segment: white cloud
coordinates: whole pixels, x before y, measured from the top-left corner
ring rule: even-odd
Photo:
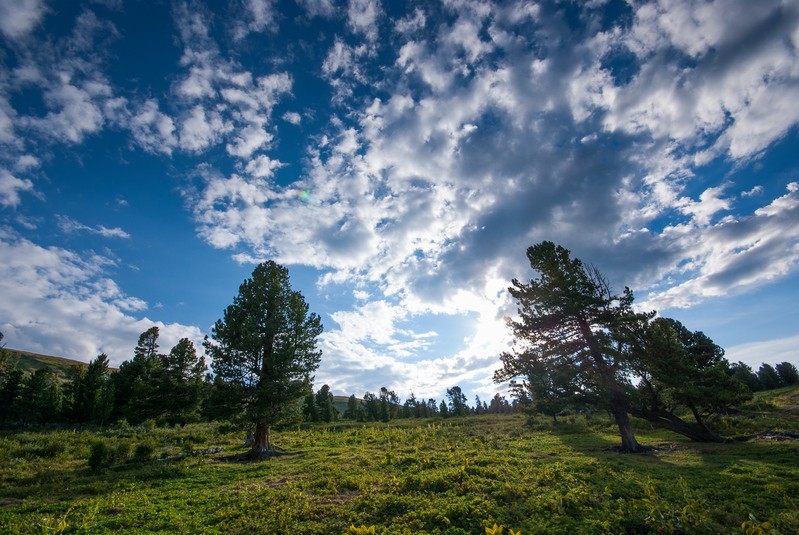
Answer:
[[[237,62],[223,57],[218,46],[209,34],[210,14],[196,9],[191,9],[185,4],[179,4],[174,12],[184,48],[181,64],[187,68],[187,74],[174,84],[173,90],[182,111],[179,127],[180,148],[193,153],[203,152],[223,142],[229,155],[242,159],[250,159],[255,152],[267,148],[274,135],[270,130],[272,109],[285,95],[290,94],[293,81],[287,73],[274,73],[256,77],[250,71],[242,69]],[[246,31],[261,31],[271,26],[274,16],[272,3],[268,1],[247,0],[246,8],[253,21]]]
[[[45,248],[4,232],[0,236],[0,255],[4,260],[0,266],[0,290],[5,297],[0,303],[1,331],[6,335],[5,342],[11,347],[87,361],[102,352],[107,353],[112,365],[118,365],[124,360],[130,359],[139,334],[154,325],[160,327],[162,347],[170,347],[183,337],[187,337],[199,344],[203,336],[198,328],[174,323],[166,324],[131,315],[146,309],[147,305],[141,300],[126,294],[103,272],[112,265],[112,261],[96,254],[82,255],[57,247]]]
[[[46,12],[46,8],[41,0],[2,0],[0,3],[0,30],[6,38],[11,40],[23,37],[31,31],[41,20]]]
[[[329,18],[333,17],[336,11],[336,8],[332,0],[297,0],[297,3],[303,7],[310,18],[317,17]]]
[[[180,125],[180,142],[181,148],[190,152],[199,152],[203,151],[219,141],[225,133],[229,132],[234,129],[230,124],[225,122],[220,114],[215,111],[208,112],[200,105],[195,105],[183,119]]]
[[[285,121],[298,126],[301,122],[302,118],[299,113],[295,112],[285,112],[282,117]]]
[[[651,293],[643,307],[657,309],[689,307],[709,298],[725,296],[746,291],[794,271],[799,263],[799,187],[795,182],[787,185],[788,193],[775,199],[771,203],[756,210],[753,215],[742,218],[725,220],[704,230],[688,225],[678,228],[674,227],[665,229],[661,238],[672,242],[676,258],[689,264],[680,266],[676,262],[664,276],[671,274],[679,277],[680,282],[674,283],[665,290]],[[679,275],[679,270],[687,271],[687,275]]]
[[[5,169],[0,169],[0,205],[13,208],[19,205],[21,201],[20,192],[33,191],[33,184],[30,180],[17,178]]]
[[[718,136],[709,155],[725,153],[736,160],[752,157],[786,133],[799,119],[799,105],[792,96],[799,81],[795,52],[788,37],[799,26],[799,8],[794,5],[731,0],[722,2],[660,2],[638,5],[634,24],[628,35],[621,36],[617,45],[630,47],[643,61],[639,74],[611,101],[602,105],[610,111],[605,125],[612,130],[619,129],[629,132],[647,132],[660,139],[671,138],[689,146],[704,143],[707,135]],[[686,66],[679,63],[679,54],[668,53],[675,48],[691,57],[695,64]],[[700,163],[709,157],[702,155]]]
[[[277,31],[275,7],[273,0],[243,0],[243,9],[247,17],[240,21],[234,33],[235,36],[238,40],[244,37],[250,32],[259,32],[268,31],[273,32]]]
[[[726,185],[709,188],[702,192],[698,202],[688,201],[679,208],[685,213],[692,215],[697,226],[704,226],[710,223],[711,218],[719,212],[731,209],[731,199],[721,197]]]
[[[395,30],[400,33],[405,34],[410,34],[422,30],[426,23],[427,19],[424,12],[421,8],[416,7],[412,15],[410,15],[400,20],[395,23]]]
[[[269,178],[273,176],[276,170],[286,165],[277,160],[274,160],[265,155],[258,155],[257,157],[251,160],[246,164],[245,171],[250,175],[257,178]]]
[[[755,185],[751,190],[740,193],[742,197],[747,197],[758,196],[762,194],[764,190],[763,186],[761,185]]]
[[[381,14],[380,0],[349,0],[347,13],[348,17],[348,23],[353,32],[363,35],[368,41],[373,41],[377,38],[378,30],[378,19]]]
[[[743,362],[749,365],[756,371],[762,363],[767,363],[773,365],[783,362],[788,362],[795,363],[799,362],[799,335],[788,337],[742,344],[730,347],[725,350],[725,356],[729,362]]]
[[[61,215],[56,216],[59,227],[63,233],[85,232],[109,238],[116,238],[129,239],[130,235],[119,227],[111,228],[100,225],[93,227],[83,224],[67,216]]]
[[[104,123],[103,115],[96,99],[110,96],[110,89],[107,85],[101,84],[95,87],[79,86],[71,84],[67,76],[62,74],[59,84],[45,92],[45,99],[49,106],[57,111],[49,111],[46,116],[41,118],[27,118],[26,123],[38,129],[44,134],[59,142],[76,143],[82,142],[85,136],[99,131]]]
[[[144,150],[154,153],[160,152],[167,155],[171,155],[178,142],[175,125],[172,118],[160,111],[158,103],[155,99],[149,99],[143,103],[138,111],[129,121],[129,127],[135,140]]]

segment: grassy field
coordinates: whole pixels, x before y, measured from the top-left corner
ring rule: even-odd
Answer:
[[[264,462],[238,462],[233,457],[241,451],[243,435],[216,424],[198,424],[173,429],[152,427],[4,432],[0,441],[0,533],[102,533],[107,532],[323,534],[365,533],[372,525],[376,534],[483,534],[496,523],[527,535],[538,533],[799,533],[799,441],[762,440],[729,444],[694,444],[667,433],[653,431],[641,422],[637,427],[640,441],[656,448],[650,455],[622,455],[611,450],[618,441],[612,425],[605,418],[565,417],[557,425],[541,418],[527,425],[524,416],[472,416],[464,419],[395,421],[388,424],[340,424],[283,430],[276,435],[283,454]],[[743,414],[720,422],[727,433],[744,434],[771,427],[797,432],[796,389],[760,395]],[[223,451],[205,455],[188,455],[197,450],[221,446]]]

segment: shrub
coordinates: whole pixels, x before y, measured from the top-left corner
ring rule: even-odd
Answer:
[[[89,467],[93,470],[99,470],[108,464],[111,455],[109,445],[104,441],[97,441],[92,443],[88,460]]]
[[[134,462],[145,462],[150,461],[154,456],[156,447],[152,443],[148,442],[142,442],[137,445],[134,451],[133,458]]]
[[[118,464],[128,461],[130,457],[130,446],[129,442],[119,441],[112,445],[108,440],[98,440],[92,443],[88,460],[89,466],[92,470],[99,470],[112,464]]]

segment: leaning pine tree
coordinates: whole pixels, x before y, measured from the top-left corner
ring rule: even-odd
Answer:
[[[309,307],[301,293],[290,288],[288,269],[274,262],[268,261],[257,266],[251,277],[243,282],[232,304],[225,309],[223,318],[217,321],[212,330],[211,339],[206,339],[204,346],[212,361],[216,391],[214,407],[216,413],[254,429],[251,456],[262,458],[272,454],[271,427],[297,418],[300,400],[311,391],[313,375],[320,362],[321,351],[316,348],[317,339],[323,330],[319,315],[309,312]]]
[[[610,334],[621,329],[625,323],[638,323],[647,319],[648,315],[637,314],[632,310],[633,294],[627,287],[621,296],[612,294],[608,284],[598,271],[571,257],[568,250],[549,241],[545,241],[527,249],[527,255],[531,266],[538,276],[526,284],[514,279],[509,291],[518,304],[518,320],[507,320],[515,338],[514,350],[501,355],[503,368],[494,373],[496,383],[521,378],[536,404],[551,395],[576,399],[609,409],[620,431],[623,452],[637,452],[645,449],[637,442],[629,417],[630,361]],[[558,391],[542,392],[543,385],[553,385]],[[542,382],[541,373],[549,378]]]

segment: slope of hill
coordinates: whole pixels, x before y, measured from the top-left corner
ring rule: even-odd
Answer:
[[[52,368],[61,378],[66,378],[70,368],[74,366],[85,367],[87,363],[71,359],[39,354],[13,349],[5,348],[5,351],[9,354],[12,361],[16,361],[16,367],[26,373],[33,372],[39,369],[46,368]]]

